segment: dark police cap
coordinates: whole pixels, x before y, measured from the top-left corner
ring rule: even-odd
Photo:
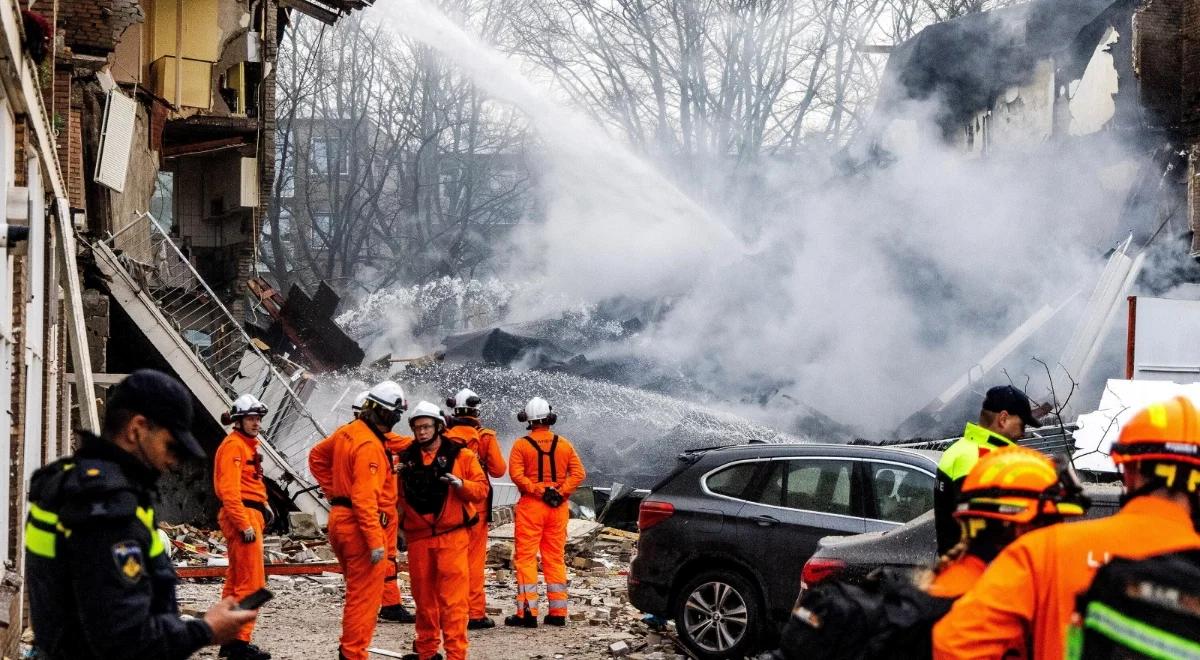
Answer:
[[[197,458],[203,458],[205,453],[190,431],[193,418],[192,401],[189,392],[179,381],[164,373],[150,369],[142,369],[131,373],[111,390],[107,404],[109,410],[121,409],[140,414],[153,422],[170,430],[175,439],[187,453]]]
[[[1036,427],[1040,424],[1038,419],[1033,416],[1029,399],[1022,391],[1011,385],[992,387],[987,391],[982,409],[993,412],[1006,412],[1018,416],[1027,426]]]

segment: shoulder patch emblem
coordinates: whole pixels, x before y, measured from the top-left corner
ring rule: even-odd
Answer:
[[[111,549],[113,559],[119,574],[129,583],[137,583],[145,573],[145,569],[142,550],[139,544],[131,540],[115,543]]]
[[[373,463],[369,463],[369,470],[372,475],[375,475],[377,472],[379,467],[378,463],[371,462]]]

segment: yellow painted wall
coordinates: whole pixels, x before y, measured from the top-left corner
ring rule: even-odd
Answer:
[[[151,0],[147,4],[147,23],[150,27],[150,62],[164,56],[175,55],[177,27],[177,5],[182,5],[183,12],[181,48],[180,55],[185,58],[216,62],[220,56],[221,31],[218,24],[218,10],[219,0]]]
[[[212,64],[219,60],[222,33],[218,24],[218,12],[219,0],[149,0],[144,5],[147,15],[147,57],[153,92],[181,106],[205,109],[211,108],[211,88]],[[177,49],[182,61],[182,78],[179,100],[175,95],[175,59]],[[182,25],[177,21],[182,7]]]

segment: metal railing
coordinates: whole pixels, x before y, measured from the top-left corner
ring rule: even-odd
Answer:
[[[248,390],[264,399],[271,391],[274,405],[264,424],[266,438],[290,465],[304,475],[307,471],[291,462],[284,447],[307,448],[327,434],[291,385],[292,379],[278,370],[272,360],[258,348],[217,294],[211,289],[186,255],[150,213],[139,213],[131,223],[102,241],[115,253],[122,266],[139,285],[231,401]],[[252,375],[253,365],[247,368],[247,358],[261,363],[258,370],[262,378]],[[253,388],[247,381],[247,376],[254,377]]]

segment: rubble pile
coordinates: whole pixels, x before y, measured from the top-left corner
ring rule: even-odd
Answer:
[[[676,645],[668,626],[647,618],[628,602],[625,576],[635,551],[638,534],[605,526],[593,522],[573,519],[569,522],[566,554],[571,600],[570,621],[580,632],[568,649],[572,653],[528,654],[530,659],[604,656],[627,658],[634,660],[682,660],[686,657]],[[489,616],[497,616],[512,612],[513,587],[512,556],[514,548],[510,525],[501,525],[492,531],[487,555]]]
[[[263,539],[265,561],[272,564],[285,563],[314,563],[334,561],[335,557],[331,548],[310,514],[292,512],[289,516],[292,532],[285,536],[269,535]],[[220,530],[203,529],[186,524],[172,524],[160,522],[159,529],[164,538],[164,544],[170,546],[172,559],[176,566],[227,566],[227,547],[225,539]]]

